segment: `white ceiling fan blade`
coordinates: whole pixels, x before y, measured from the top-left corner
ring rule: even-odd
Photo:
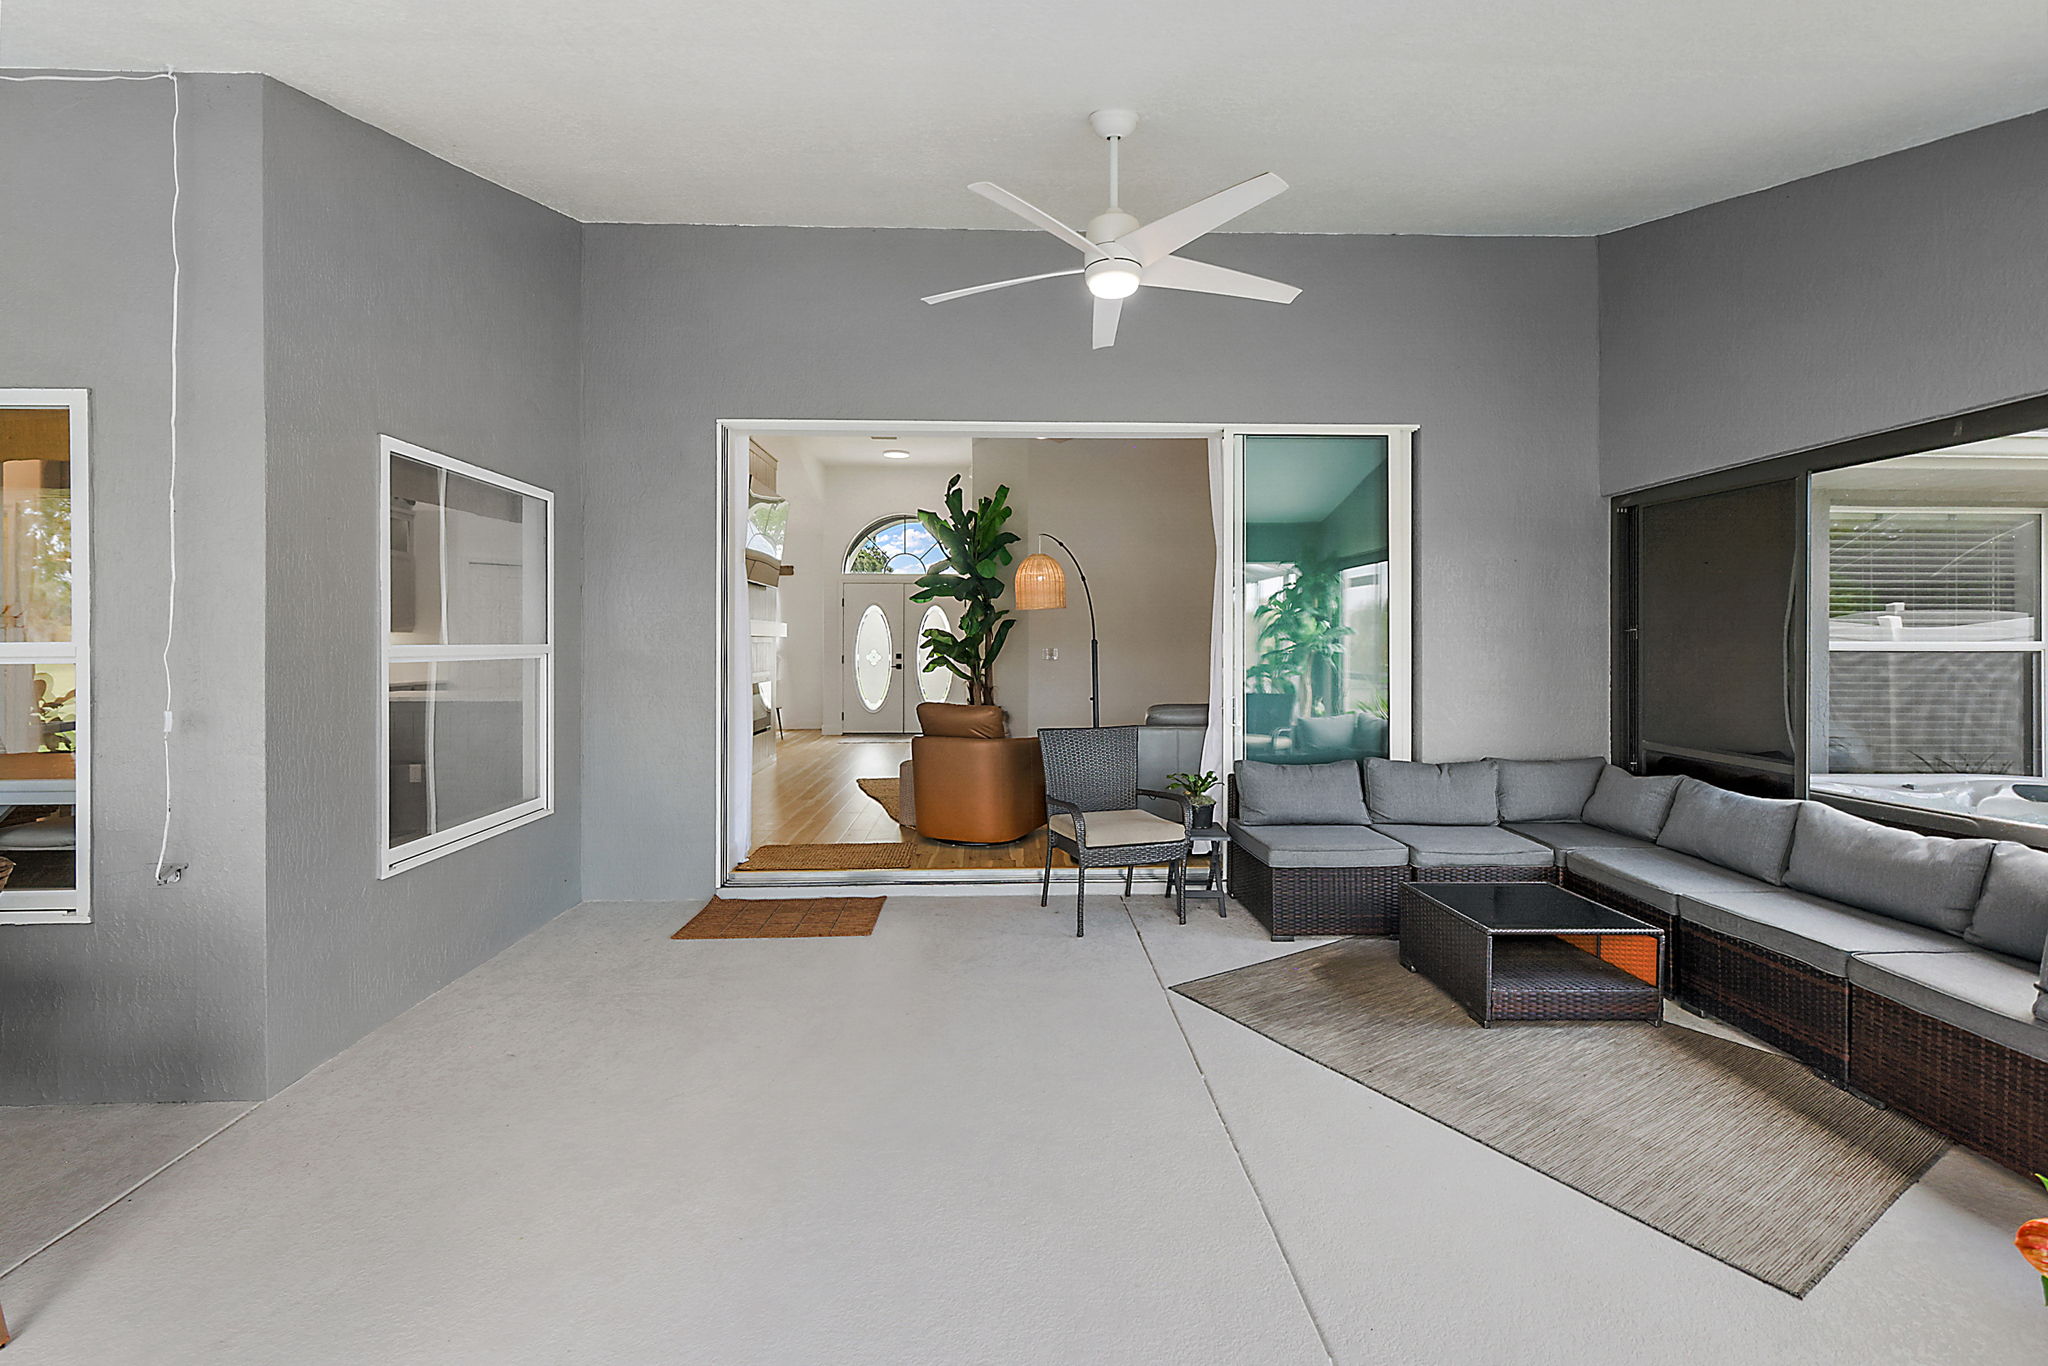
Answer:
[[[1097,297],[1094,301],[1093,326],[1093,349],[1102,349],[1113,346],[1123,303],[1121,298],[1109,299]]]
[[[1143,285],[1261,300],[1284,304],[1292,302],[1301,292],[1300,288],[1247,273],[1175,256],[1168,256],[1142,269]]]
[[[934,304],[981,293],[1046,279],[1083,274],[1081,267],[989,283],[924,297],[922,301],[928,304]]]
[[[1247,180],[1136,229],[1119,239],[1119,245],[1146,266],[1158,262],[1170,253],[1286,190],[1286,182],[1270,171]]]
[[[1007,209],[1011,212],[1094,257],[1102,254],[1097,246],[1072,228],[1019,197],[990,182],[977,182],[967,187],[972,191]]]

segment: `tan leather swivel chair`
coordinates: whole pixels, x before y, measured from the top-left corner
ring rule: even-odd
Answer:
[[[1000,707],[925,702],[916,709],[923,734],[912,740],[911,780],[915,826],[920,835],[936,840],[969,844],[1005,844],[1024,838],[1045,823],[1044,772],[1037,738],[1007,738],[1004,713]]]

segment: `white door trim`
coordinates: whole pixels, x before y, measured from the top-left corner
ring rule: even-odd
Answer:
[[[939,881],[981,883],[1036,879],[1030,870],[971,870],[867,874],[736,874],[732,870],[748,850],[736,847],[751,826],[751,709],[735,722],[736,700],[748,695],[751,676],[744,597],[744,481],[748,465],[748,440],[755,435],[822,433],[861,435],[1049,436],[1121,439],[1202,439],[1223,445],[1227,498],[1237,500],[1242,477],[1241,435],[1380,435],[1388,437],[1390,570],[1389,745],[1393,758],[1413,755],[1412,546],[1412,454],[1417,424],[1233,424],[1222,422],[849,421],[820,419],[736,418],[716,421],[719,526],[717,684],[719,798],[712,837],[719,886]],[[1230,556],[1234,615],[1242,614],[1242,506],[1234,500],[1226,522],[1234,544],[1216,549]],[[1225,756],[1242,754],[1241,700],[1225,705]],[[1222,643],[1235,676],[1242,676],[1242,631],[1234,631]]]

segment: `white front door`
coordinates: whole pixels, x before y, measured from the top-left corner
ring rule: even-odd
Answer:
[[[948,671],[923,672],[926,657],[922,633],[926,629],[951,627],[952,614],[947,603],[920,604],[909,600],[916,586],[907,580],[846,579],[842,600],[841,720],[844,733],[904,734],[917,732],[916,707],[922,701],[964,701],[964,684]]]

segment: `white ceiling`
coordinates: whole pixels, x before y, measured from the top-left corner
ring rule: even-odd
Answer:
[[[0,11],[0,65],[262,71],[583,221],[1007,228],[1016,222],[963,187],[990,178],[1074,221],[1102,208],[1103,155],[1082,117],[1097,106],[1132,105],[1146,117],[1127,149],[1126,207],[1147,218],[1266,169],[1295,187],[1234,225],[1246,231],[1583,234],[1613,229],[2048,107],[2048,5],[2036,0],[1585,0],[1514,4],[1506,0],[1155,0],[1036,0],[1007,4],[938,0],[501,0],[490,5],[391,0],[6,0]]]

